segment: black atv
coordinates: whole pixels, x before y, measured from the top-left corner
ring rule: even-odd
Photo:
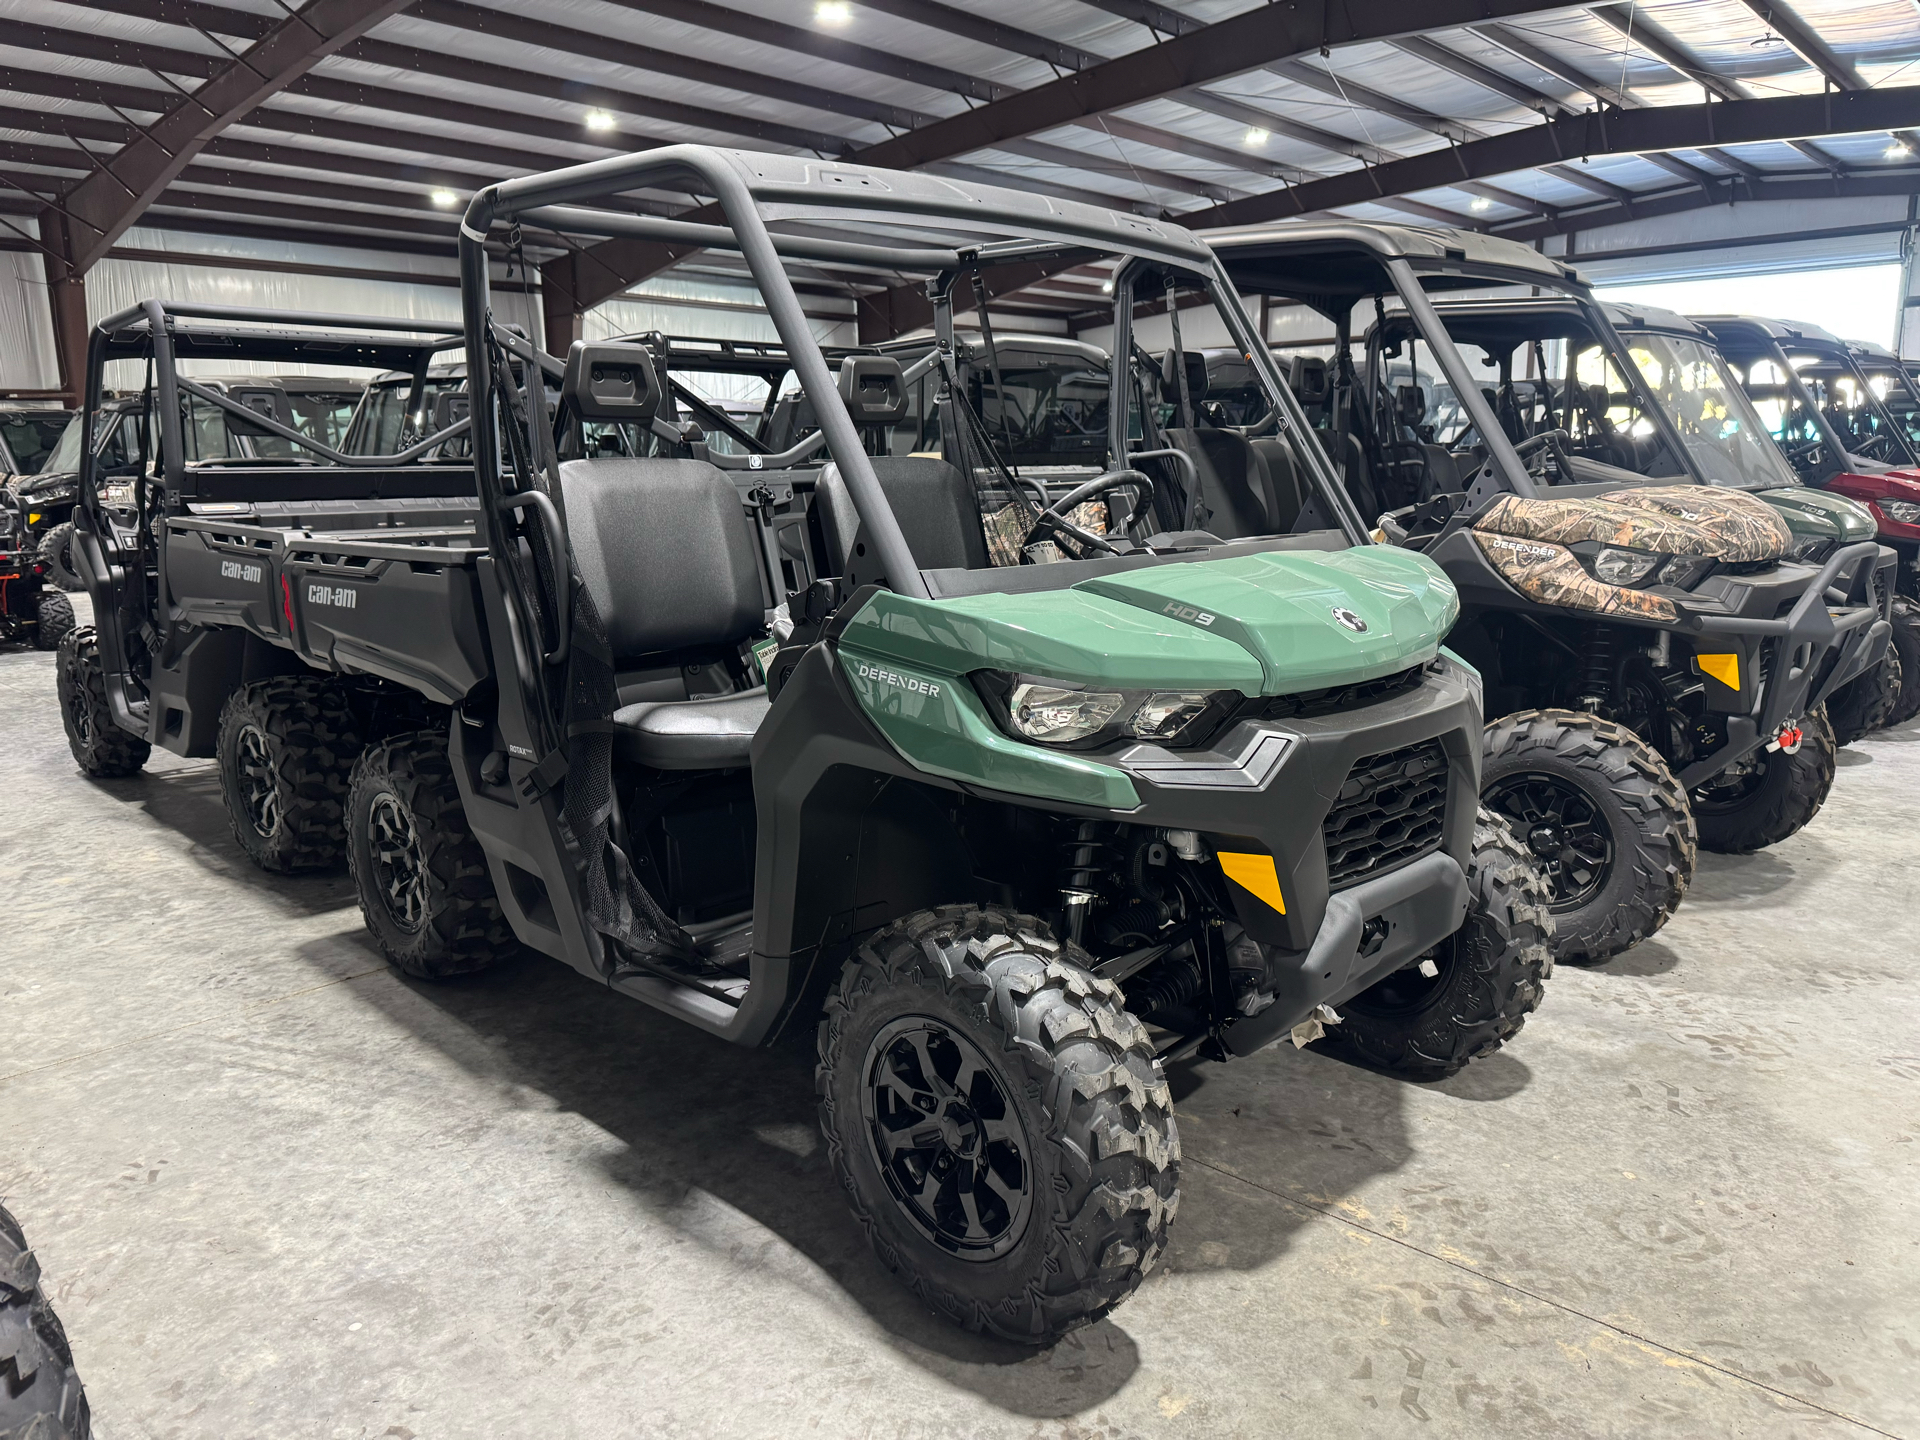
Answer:
[[[1102,469],[1062,494],[1039,494],[1012,475],[954,369],[953,298],[986,270],[1080,256],[1118,262],[1115,319],[1125,333],[1134,287],[1203,289],[1220,324],[1247,334],[1246,312],[1208,250],[1179,227],[947,180],[685,146],[485,188],[463,218],[466,414],[378,456],[303,442],[313,464],[187,461],[179,395],[235,405],[182,374],[180,362],[212,353],[423,373],[436,339],[401,321],[300,326],[293,317],[149,303],[100,322],[89,386],[112,359],[152,363],[155,428],[136,530],[107,522],[85,471],[76,549],[101,621],[63,650],[61,685],[75,758],[92,774],[125,765],[133,746],[217,757],[234,829],[266,864],[349,866],[373,942],[404,973],[429,980],[477,970],[531,947],[618,991],[743,1045],[814,1031],[821,1124],[837,1179],[880,1256],[932,1309],[962,1325],[1038,1343],[1104,1314],[1132,1292],[1160,1255],[1178,1204],[1179,1139],[1163,1067],[1321,1035],[1373,1066],[1437,1078],[1507,1042],[1538,1003],[1549,967],[1545,891],[1517,840],[1478,808],[1479,680],[1440,647],[1458,602],[1438,567],[1413,551],[1376,545],[1311,440],[1300,460],[1313,496],[1290,534],[1230,544],[1186,528],[1127,430],[1137,368],[1114,367]],[[644,343],[576,344],[563,365],[492,319],[485,237],[522,219],[579,235],[687,239],[744,254],[820,427],[782,452],[722,449],[666,413],[654,355]],[[924,361],[853,354],[830,373],[781,257],[919,274],[935,304],[936,347]],[[920,364],[939,371],[944,455],[886,454]],[[613,197],[660,185],[715,196],[728,224],[704,229],[629,213]],[[1263,355],[1262,391],[1307,433],[1280,374]],[[1071,517],[1096,499],[1107,517],[1099,533]]]
[[[1358,504],[1380,517],[1378,535],[1438,561],[1461,592],[1464,612],[1448,643],[1484,674],[1488,716],[1483,801],[1509,818],[1550,873],[1560,959],[1601,960],[1658,931],[1683,898],[1699,845],[1746,852],[1789,837],[1818,812],[1834,776],[1833,741],[1821,703],[1885,653],[1893,557],[1869,541],[1832,546],[1819,564],[1796,556],[1802,542],[1774,504],[1706,480],[1701,445],[1768,440],[1680,429],[1575,271],[1520,245],[1470,233],[1334,222],[1221,237],[1212,242],[1241,290],[1320,310],[1336,333],[1332,361],[1295,357],[1295,378],[1323,416],[1317,430]],[[1282,446],[1261,427],[1205,426],[1170,434],[1202,464],[1201,521],[1216,526],[1283,501],[1295,485]],[[1521,301],[1463,301],[1444,322],[1430,291],[1513,289]],[[1477,376],[1461,351],[1464,332],[1483,353],[1490,376]],[[1357,315],[1369,328],[1358,371],[1350,331]]]

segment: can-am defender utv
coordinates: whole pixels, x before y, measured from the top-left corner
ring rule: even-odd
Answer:
[[[62,655],[75,756],[97,768],[79,713],[133,744],[198,756],[250,734],[240,806],[268,827],[314,796],[336,809],[309,833],[345,851],[374,941],[402,970],[428,979],[482,968],[524,944],[720,1036],[748,1045],[818,1025],[820,1118],[834,1170],[880,1258],[936,1310],[965,1326],[1040,1342],[1103,1314],[1133,1290],[1161,1252],[1177,1203],[1178,1140],[1163,1063],[1242,1054],[1326,1027],[1367,1061],[1419,1076],[1444,1075],[1517,1032],[1549,969],[1545,892],[1516,840],[1478,812],[1479,678],[1439,647],[1458,601],[1434,563],[1369,537],[1319,453],[1303,459],[1313,509],[1292,534],[1239,545],[1160,533],[1144,459],[1115,421],[1104,471],[1044,509],[1005,476],[980,418],[951,398],[959,466],[937,457],[870,457],[862,437],[900,418],[908,375],[893,357],[851,357],[830,374],[780,257],[922,275],[936,306],[936,364],[952,376],[951,291],[991,267],[1119,258],[1118,293],[1177,277],[1253,345],[1243,307],[1206,248],[1179,227],[1020,193],[792,158],[681,146],[503,183],[474,197],[460,231],[471,464],[414,464],[444,433],[383,459],[305,447],[326,464],[194,467],[180,458],[177,362],[261,317],[153,302],[102,321],[90,344],[89,407],[109,358],[152,359],[159,433],[149,523],[129,542],[102,524],[85,474],[78,549],[101,626]],[[742,252],[823,430],[782,455],[561,458],[546,420],[548,363],[491,315],[486,237],[505,224]],[[629,424],[693,448],[691,433],[658,418],[661,383],[645,345],[576,343],[561,374],[558,423]],[[807,492],[840,562],[785,598],[772,583],[769,508]],[[570,204],[662,185],[715,198],[727,224],[704,226]],[[1093,496],[1112,496],[1110,533],[1098,537],[1062,517]],[[1263,358],[1261,383],[1299,436],[1306,430],[1278,372]],[[363,720],[366,692],[412,722]],[[1125,417],[1130,367],[1116,367],[1112,415]]]
[[[1909,719],[1921,710],[1921,605],[1917,556],[1921,549],[1921,472],[1899,404],[1913,402],[1902,368],[1861,358],[1862,346],[1841,340],[1813,325],[1745,316],[1712,315],[1693,318],[1713,335],[1805,484],[1844,495],[1867,507],[1875,519],[1881,543],[1897,552],[1899,567],[1893,617],[1893,644],[1900,670],[1900,690],[1884,724]],[[1832,700],[1829,714],[1841,725]]]
[[[1708,485],[1576,273],[1524,246],[1470,233],[1336,222],[1209,237],[1239,290],[1311,306],[1330,320],[1336,339],[1331,367],[1297,356],[1297,380],[1315,395],[1327,448],[1342,460],[1348,490],[1384,510],[1380,533],[1439,562],[1463,594],[1463,615],[1449,643],[1484,673],[1488,693],[1483,801],[1509,817],[1547,869],[1555,897],[1557,958],[1600,961],[1655,933],[1678,906],[1691,876],[1697,837],[1715,849],[1746,850],[1779,841],[1813,814],[1831,771],[1808,775],[1793,755],[1826,730],[1819,703],[1885,647],[1887,628],[1871,598],[1876,546],[1845,545],[1818,567],[1793,559],[1794,535],[1775,509],[1740,492]],[[1597,380],[1554,395],[1556,421],[1514,438],[1531,391],[1546,396],[1550,371],[1515,374],[1511,345],[1495,346],[1496,384],[1483,385],[1436,312],[1430,291],[1532,287],[1577,301],[1602,345]],[[1445,377],[1456,425],[1437,429],[1441,400],[1396,377],[1426,363]],[[1271,462],[1246,473],[1276,492],[1292,482]],[[1373,330],[1360,375],[1350,341],[1356,319]],[[1389,340],[1387,304],[1397,302],[1408,327],[1403,340]],[[1275,442],[1249,436],[1244,449],[1265,462]],[[1203,430],[1200,442],[1231,452],[1241,443]],[[1624,429],[1614,418],[1625,403],[1634,417]]]
[[[1652,417],[1665,418],[1682,443],[1690,469],[1709,484],[1741,490],[1773,507],[1792,533],[1794,558],[1819,564],[1842,547],[1876,538],[1876,520],[1866,507],[1847,497],[1801,484],[1711,333],[1676,312],[1635,303],[1605,303],[1597,308],[1624,343],[1644,395],[1610,389],[1607,407],[1600,406],[1598,388],[1608,381],[1605,344],[1587,320],[1590,306],[1571,296],[1437,301],[1436,309],[1456,344],[1492,357],[1505,351],[1510,371],[1522,365],[1544,378],[1516,382],[1509,374],[1496,394],[1497,414],[1517,442],[1564,422],[1573,434],[1572,449],[1658,480],[1672,472],[1669,446],[1635,442],[1653,432]],[[1856,738],[1888,713],[1898,662],[1884,646],[1855,677],[1832,689],[1822,706],[1838,745]],[[1792,787],[1817,811],[1832,780],[1832,760],[1818,732],[1786,762],[1804,773],[1805,784]],[[1893,557],[1883,552],[1876,564],[1876,599],[1892,624]],[[1411,328],[1403,316],[1385,322],[1389,339],[1411,338]],[[1583,408],[1582,387],[1594,404]]]

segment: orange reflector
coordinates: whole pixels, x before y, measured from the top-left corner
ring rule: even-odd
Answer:
[[[1698,670],[1734,690],[1740,690],[1738,654],[1696,654],[1695,661]]]
[[[1273,856],[1265,854],[1219,852],[1218,858],[1228,878],[1263,901],[1279,913],[1286,914]]]

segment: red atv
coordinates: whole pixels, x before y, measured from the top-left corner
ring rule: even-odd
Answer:
[[[1917,551],[1921,546],[1921,477],[1913,428],[1916,411],[1914,383],[1893,353],[1863,343],[1843,341],[1817,326],[1742,316],[1696,316],[1695,321],[1710,330],[1803,481],[1866,504],[1876,521],[1879,541],[1898,552],[1899,560],[1893,642],[1900,669],[1899,693],[1882,725],[1904,720],[1921,711],[1921,654],[1917,654]]]

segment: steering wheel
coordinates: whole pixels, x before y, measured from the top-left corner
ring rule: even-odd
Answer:
[[[1516,455],[1523,460],[1530,475],[1545,475],[1547,456],[1554,456],[1560,474],[1565,479],[1569,473],[1569,433],[1564,427],[1541,432],[1513,445]],[[1540,459],[1538,465],[1534,458],[1538,455]]]
[[[1864,458],[1880,461],[1887,461],[1891,459],[1891,438],[1886,434],[1875,434],[1853,448],[1854,453]]]
[[[1067,495],[1043,508],[1022,544],[1022,550],[1051,534],[1055,539],[1072,541],[1082,552],[1091,547],[1113,555],[1122,553],[1111,541],[1068,520],[1065,514],[1090,499],[1123,488],[1136,488],[1139,494],[1118,528],[1123,532],[1131,528],[1145,506],[1155,493],[1155,485],[1151,477],[1136,469],[1117,469],[1100,474],[1075,487]],[[1085,558],[1084,552],[1075,558]]]

